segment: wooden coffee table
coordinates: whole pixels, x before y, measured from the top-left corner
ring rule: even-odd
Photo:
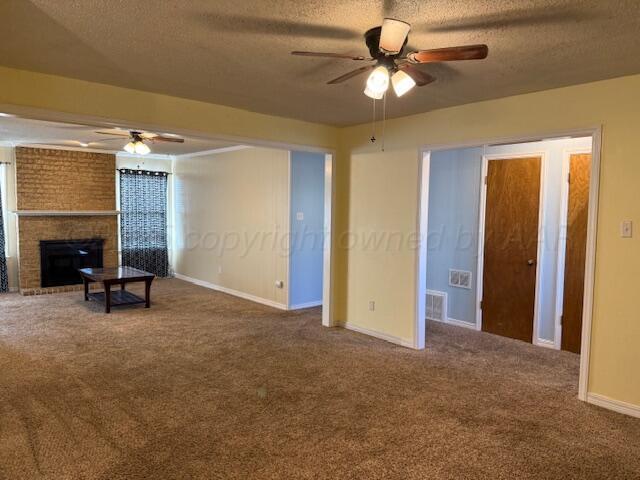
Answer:
[[[94,300],[104,303],[105,307],[105,313],[110,313],[112,306],[118,306],[140,304],[144,303],[146,308],[150,308],[150,296],[151,284],[156,275],[131,267],[124,266],[115,268],[88,268],[78,269],[84,283],[84,295],[85,301]],[[145,297],[144,299],[130,292],[125,289],[126,283],[145,282]],[[102,292],[89,293],[89,283],[102,283],[105,291]],[[120,290],[111,291],[112,285],[120,285]]]

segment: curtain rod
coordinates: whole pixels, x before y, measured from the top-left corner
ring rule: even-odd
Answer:
[[[171,172],[155,171],[142,169],[124,168],[120,168],[116,171],[123,172],[140,172],[144,174],[157,175],[155,176],[166,175],[171,175]]]

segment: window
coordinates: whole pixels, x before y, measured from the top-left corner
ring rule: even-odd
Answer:
[[[167,229],[167,173],[138,170],[121,169],[120,174],[120,209],[121,213],[120,226],[122,257],[122,265],[136,268],[153,273],[160,277],[165,277],[169,275]]]

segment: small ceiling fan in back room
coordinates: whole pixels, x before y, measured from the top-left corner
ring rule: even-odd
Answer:
[[[114,129],[114,130],[94,132],[103,135],[111,135],[130,140],[122,149],[131,154],[145,155],[150,153],[151,150],[147,143],[163,142],[184,143],[184,139],[174,135],[163,135],[150,132],[136,131],[135,130],[129,131]],[[108,140],[120,140],[118,139],[105,139]]]
[[[374,124],[375,122],[375,100],[385,100],[390,83],[398,98],[418,86],[426,86],[436,79],[416,66],[420,64],[466,60],[477,60],[486,58],[488,54],[488,45],[481,44],[414,51],[404,54],[411,25],[406,22],[391,18],[385,18],[381,26],[369,29],[364,35],[366,45],[370,53],[370,57],[337,53],[292,51],[291,55],[314,57],[325,57],[350,60],[369,63],[327,82],[331,85],[338,84],[364,73],[371,72],[366,82],[364,93],[374,100]],[[383,102],[383,122],[385,115]],[[370,140],[375,141],[375,134]]]

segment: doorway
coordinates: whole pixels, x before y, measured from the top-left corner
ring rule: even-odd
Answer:
[[[181,158],[233,151],[248,147],[290,150],[317,154],[323,158],[323,235],[322,258],[322,325],[329,327],[334,325],[333,310],[333,277],[332,273],[333,237],[332,232],[335,189],[334,172],[335,152],[330,149],[310,145],[288,144],[249,138],[219,136],[186,129],[140,123],[131,124],[119,121],[76,115],[64,115],[57,112],[34,111],[29,114],[36,118],[27,118],[24,111],[17,117],[5,118],[6,122],[19,123],[18,127],[23,134],[20,139],[4,138],[23,146],[36,145],[41,148],[72,150],[85,152],[108,153],[124,157],[119,147],[112,147],[93,141],[97,129],[113,129],[116,124],[120,130],[169,131],[188,140],[182,144],[167,143],[165,151],[145,156],[146,165],[168,162],[167,171],[171,171]],[[168,239],[170,256],[186,244],[185,239],[173,234],[179,217],[177,210],[186,206],[182,203],[171,200],[171,206],[168,210],[168,221],[170,228]],[[73,124],[76,138],[95,144],[90,146],[60,146],[68,136],[68,127]],[[175,198],[185,185],[169,180],[169,198]],[[215,289],[221,287],[209,281],[190,277],[189,280],[200,285]],[[4,190],[11,192],[15,189],[15,179],[9,175],[3,175],[6,185]],[[9,249],[17,244],[17,232],[11,229],[7,231]],[[12,284],[17,284],[17,266],[9,263],[9,277],[15,280]],[[29,124],[34,122],[46,122],[30,135]],[[202,237],[214,238],[217,232],[213,231],[205,231]],[[40,139],[42,135],[51,140],[51,144],[42,144]],[[136,158],[129,158],[131,165],[137,167],[140,163]],[[203,267],[203,262],[193,262],[197,269]],[[278,308],[286,309],[287,305],[284,301]],[[260,300],[252,297],[254,301]],[[46,128],[46,136],[43,132]]]
[[[424,329],[427,319],[457,325],[525,341],[539,346],[581,353],[580,397],[585,400],[592,299],[597,187],[599,131],[546,138],[523,138],[497,143],[476,144],[425,149],[422,156],[419,225],[421,239],[417,277],[419,281],[416,324],[422,331],[418,338],[418,346],[424,345]],[[571,168],[580,172],[569,175]]]
[[[297,151],[290,151],[289,162],[290,190],[289,207],[290,237],[288,310],[294,310],[320,306],[323,302],[324,232],[325,173],[325,155],[321,153]]]

